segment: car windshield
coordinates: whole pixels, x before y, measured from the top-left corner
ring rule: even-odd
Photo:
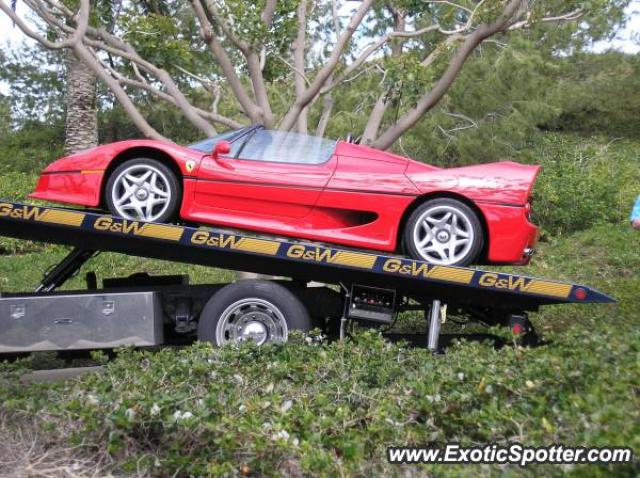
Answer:
[[[192,144],[186,147],[204,152],[210,153],[217,142],[225,139],[233,144],[228,157],[245,160],[286,163],[311,164],[321,164],[329,160],[336,146],[336,141],[299,133],[267,130],[261,127],[249,127],[224,133],[209,139]]]
[[[226,140],[231,142],[237,137],[241,135],[251,127],[246,127],[240,129],[228,131],[217,135],[213,137],[190,144],[185,147],[207,153],[211,153],[215,144],[222,140]]]

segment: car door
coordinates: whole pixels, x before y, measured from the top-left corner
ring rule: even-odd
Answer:
[[[228,214],[233,211],[239,214],[255,214],[286,218],[303,218],[310,213],[336,168],[337,160],[333,152],[332,143],[320,138],[301,134],[258,129],[240,145],[235,145],[230,156],[216,158],[209,156],[204,158],[199,169],[194,199],[197,204]]]

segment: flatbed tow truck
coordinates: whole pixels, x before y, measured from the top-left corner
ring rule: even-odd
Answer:
[[[427,346],[437,352],[443,311],[487,324],[508,326],[528,340],[536,338],[527,313],[546,305],[570,303],[610,303],[615,299],[586,286],[472,268],[434,265],[412,259],[292,240],[259,237],[219,229],[133,221],[94,212],[0,201],[0,236],[72,246],[71,252],[58,264],[48,271],[32,293],[0,294],[0,354],[46,350],[102,349],[125,345],[151,346],[169,343],[178,338],[210,341],[216,344],[252,340],[259,344],[286,341],[289,331],[297,329],[305,331],[317,325],[340,333],[342,339],[351,320],[390,325],[400,310],[424,310],[427,327]],[[141,272],[125,278],[104,279],[100,289],[94,272],[87,273],[87,289],[61,292],[56,290],[91,258],[102,251],[278,276],[288,279],[239,281],[229,284],[189,285],[187,276],[151,276]]]

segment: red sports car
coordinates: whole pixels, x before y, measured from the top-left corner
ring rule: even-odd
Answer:
[[[101,146],[60,159],[44,169],[32,197],[93,208],[100,207],[126,219],[162,222],[178,220],[223,226],[391,252],[406,252],[412,257],[436,264],[465,265],[474,262],[527,264],[535,243],[538,229],[530,222],[530,192],[540,168],[508,162],[444,169],[414,161],[397,155],[344,141],[334,141],[297,133],[266,130],[258,125],[220,134],[213,138],[186,146],[151,140],[129,140]]]

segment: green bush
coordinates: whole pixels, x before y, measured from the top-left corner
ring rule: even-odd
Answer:
[[[554,347],[529,350],[508,347],[498,352],[486,344],[460,343],[451,348],[444,359],[433,358],[427,351],[389,344],[374,332],[359,333],[353,342],[324,345],[299,345],[213,349],[205,344],[178,350],[167,348],[155,353],[124,351],[100,373],[64,387],[50,387],[47,393],[25,395],[9,386],[2,392],[5,410],[47,415],[51,427],[67,426],[69,442],[76,445],[92,444],[110,456],[126,474],[140,469],[162,475],[205,476],[238,475],[247,468],[251,475],[266,476],[391,476],[399,470],[385,462],[386,445],[432,446],[454,441],[468,446],[481,443],[521,441],[529,445],[557,443],[578,446],[630,446],[638,450],[638,411],[628,399],[629,388],[640,372],[638,357],[639,330],[630,330],[627,337],[602,332],[586,334],[581,328],[547,335]],[[479,476],[474,468],[427,466],[424,471],[450,476]],[[608,468],[616,476],[632,473],[629,465]],[[556,467],[542,467],[546,476],[563,476],[563,471]],[[487,468],[481,475],[497,474],[498,469]]]
[[[27,195],[33,191],[38,177],[32,173],[11,171],[9,172],[0,173],[0,200],[19,201],[23,201],[27,200]],[[28,241],[0,237],[0,256],[41,251],[47,248],[45,245]]]
[[[540,137],[527,160],[544,167],[535,187],[533,208],[536,222],[542,226],[544,232],[553,236],[586,229],[596,224],[617,224],[626,222],[635,198],[640,192],[640,144],[628,141],[622,141],[606,143],[603,139],[586,140],[577,136],[554,134],[545,134]]]
[[[27,174],[39,173],[47,164],[62,156],[63,132],[61,125],[49,125],[37,123],[27,123],[17,130],[8,132],[0,136],[0,175],[4,176],[8,173],[15,172],[21,172]]]

